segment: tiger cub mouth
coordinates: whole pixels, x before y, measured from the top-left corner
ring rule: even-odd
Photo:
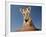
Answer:
[[[29,21],[27,20],[29,19],[25,19],[25,22]]]

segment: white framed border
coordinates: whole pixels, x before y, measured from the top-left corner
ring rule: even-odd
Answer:
[[[27,34],[33,35],[42,34],[46,34],[45,29],[46,31],[44,21],[43,19],[45,18],[43,18],[44,12],[43,14],[44,10],[43,11],[44,7],[44,4],[40,3],[31,3],[19,2],[6,2],[6,35],[9,37],[13,37],[14,36],[15,37],[17,35],[26,35],[24,34],[29,35]],[[38,6],[42,6],[42,31],[34,31],[22,32],[10,32],[10,6],[11,4],[18,5],[25,5]]]

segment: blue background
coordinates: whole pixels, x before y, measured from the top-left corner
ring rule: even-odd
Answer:
[[[23,21],[23,17],[20,11],[21,10],[19,9],[24,7],[24,5],[10,5],[11,15],[11,25],[10,29],[11,27],[11,32],[15,32],[18,27],[19,29],[22,25]],[[41,18],[42,11],[41,13],[42,7],[40,6],[28,6],[31,7],[31,11],[30,16],[32,16],[32,20],[34,25],[37,29],[41,29],[41,25],[42,27],[41,23],[42,19],[41,20],[42,16]]]

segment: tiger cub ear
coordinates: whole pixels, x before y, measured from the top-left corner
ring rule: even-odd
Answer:
[[[23,13],[23,9],[21,8],[19,9],[22,14],[23,14],[22,11]]]
[[[29,8],[27,9],[31,11],[31,7],[27,7]]]
[[[28,7],[29,13],[31,12],[31,7]]]

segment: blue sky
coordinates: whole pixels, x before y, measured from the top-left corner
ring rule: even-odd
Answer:
[[[10,6],[11,14],[11,27],[10,27],[12,32],[15,32],[16,30],[16,28],[18,28],[22,26],[23,21],[23,17],[20,11],[20,8],[24,7],[24,5],[12,5]],[[41,13],[42,7],[40,6],[28,6],[31,7],[31,11],[30,16],[32,16],[32,20],[35,27],[39,29],[41,29],[41,24],[42,18],[41,20],[42,16],[41,18],[42,11]]]

